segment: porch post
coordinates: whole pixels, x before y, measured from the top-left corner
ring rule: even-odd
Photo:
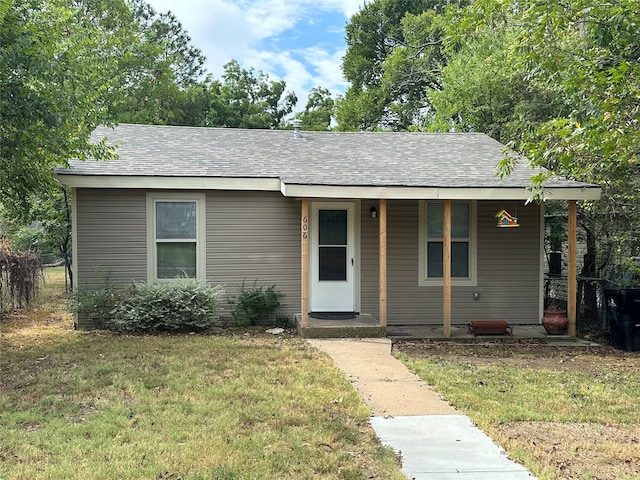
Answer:
[[[309,325],[309,253],[309,199],[305,197],[302,199],[301,214],[301,305],[302,327],[306,329]]]
[[[380,316],[379,323],[381,327],[387,327],[387,234],[387,204],[386,199],[380,199],[379,202],[379,314]]]
[[[448,199],[444,201],[444,223],[443,227],[444,231],[443,260],[443,336],[447,338],[451,336],[451,200]]]
[[[569,258],[568,263],[568,279],[567,292],[568,302],[567,309],[569,325],[568,326],[568,332],[570,336],[575,337],[576,333],[577,307],[577,227],[577,205],[575,200],[570,200],[568,204],[568,254]]]

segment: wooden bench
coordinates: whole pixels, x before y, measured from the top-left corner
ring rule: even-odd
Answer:
[[[507,321],[472,321],[468,326],[468,331],[476,336],[481,335],[512,335],[512,328]]]

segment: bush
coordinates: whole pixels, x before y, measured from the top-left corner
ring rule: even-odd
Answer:
[[[73,312],[80,316],[86,322],[101,328],[111,328],[111,311],[122,298],[123,292],[110,285],[106,285],[102,288],[94,291],[82,290],[76,291],[73,296]]]
[[[236,305],[232,312],[232,317],[235,323],[239,325],[257,325],[261,323],[269,323],[273,316],[280,306],[280,299],[285,296],[281,291],[277,291],[274,284],[268,287],[261,286],[257,287],[255,281],[253,287],[248,288],[243,284],[239,291],[237,298],[228,302]]]
[[[289,314],[284,312],[278,312],[275,316],[275,326],[286,329],[292,328],[295,324],[293,317]]]
[[[189,331],[206,329],[214,325],[219,317],[219,300],[223,292],[222,286],[210,287],[202,284],[195,280],[184,279],[174,281],[145,284],[141,283],[135,283],[125,291],[110,312],[110,322],[116,330],[132,332],[143,331]]]

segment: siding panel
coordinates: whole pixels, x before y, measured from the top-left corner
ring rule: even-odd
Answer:
[[[283,306],[282,310],[290,314],[300,312],[300,294],[301,250],[299,233],[301,205],[299,201],[283,197],[279,192],[246,192],[216,191],[207,193],[207,281],[212,284],[225,284],[229,294],[234,295],[242,284],[264,286],[275,285],[276,289],[281,291],[286,295],[281,301]]]
[[[77,235],[77,243],[74,247],[77,255],[77,284],[80,289],[97,289],[109,284],[121,286],[137,281],[146,281],[146,192],[134,190],[118,190],[102,189],[98,190],[76,189],[77,223],[74,227]]]
[[[374,206],[379,209],[378,203],[374,201],[367,201],[363,200],[361,204],[361,214],[360,233],[361,245],[360,258],[361,268],[360,272],[361,298],[361,312],[371,314],[377,319],[379,315],[379,219],[370,219],[370,208]]]
[[[505,207],[515,215],[516,207],[521,227],[517,228],[501,229],[496,227],[495,213],[506,206],[501,202],[478,202],[477,214],[478,242],[477,287],[452,286],[452,309],[453,323],[463,324],[473,320],[503,319],[513,323],[539,323],[539,247],[540,225],[539,207],[535,205],[523,206],[519,204]],[[442,288],[437,286],[418,286],[419,201],[389,201],[387,233],[388,252],[388,321],[389,325],[442,324]],[[376,315],[378,311],[378,222],[368,218],[368,210],[372,205],[363,202],[362,210],[363,220],[361,229],[362,245],[362,311]],[[473,300],[474,291],[480,292],[480,301]]]
[[[206,193],[206,277],[209,284],[224,284],[232,296],[242,284],[273,285],[284,293],[283,310],[292,315],[300,310],[300,238],[299,233],[300,201],[283,197],[279,192],[251,192],[211,191]],[[515,323],[539,323],[539,245],[540,219],[538,206],[506,205],[502,202],[478,202],[477,215],[478,239],[478,287],[452,287],[452,323],[463,324],[475,319],[503,319]],[[133,190],[99,190],[77,189],[77,280],[80,288],[100,288],[107,281],[116,285],[146,280],[146,192]],[[406,200],[388,201],[387,233],[388,255],[388,321],[390,325],[442,324],[442,287],[418,286],[419,201]],[[361,312],[378,316],[378,270],[379,220],[369,218],[369,209],[378,202],[363,200],[361,204],[360,236],[361,240]],[[516,206],[521,228],[497,229],[494,214],[503,207],[515,214]],[[480,292],[480,301],[473,301],[473,291]]]

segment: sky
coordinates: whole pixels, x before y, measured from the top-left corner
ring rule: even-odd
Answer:
[[[345,92],[346,84],[341,71],[341,60],[345,52],[344,28],[351,16],[359,10],[365,0],[145,0],[159,12],[171,11],[181,23],[191,38],[194,46],[200,49],[207,58],[206,68],[217,80],[222,78],[224,64],[235,58],[243,69],[253,68],[269,75],[270,80],[286,80],[287,90],[294,91],[298,97],[296,112],[304,108],[309,90],[313,87],[321,86],[327,88],[334,94]]]

